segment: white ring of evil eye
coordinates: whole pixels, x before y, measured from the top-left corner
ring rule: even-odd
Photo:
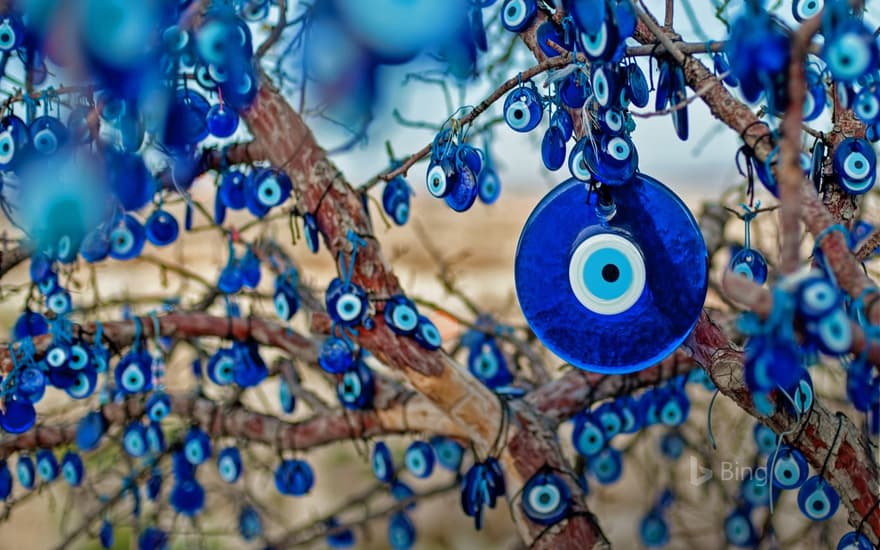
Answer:
[[[586,33],[582,34],[583,38],[583,44],[586,54],[593,57],[599,57],[604,53],[607,47],[607,28],[604,22],[596,34],[592,35]]]
[[[342,320],[347,322],[355,319],[362,313],[362,307],[361,300],[354,294],[347,293],[340,297],[336,305],[336,309],[337,313]]]
[[[607,154],[617,161],[625,161],[631,155],[631,148],[627,140],[621,137],[616,137],[608,141],[607,148]]]
[[[579,302],[590,311],[602,315],[613,315],[628,311],[638,300],[644,291],[646,280],[645,263],[641,253],[635,245],[625,238],[621,236],[609,233],[601,233],[588,238],[580,244],[572,255],[569,265],[569,280],[571,288]],[[588,261],[597,252],[603,250],[610,250],[615,252],[617,256],[627,261],[631,274],[628,288],[614,298],[604,298],[597,296],[588,289],[584,277],[584,270]]]
[[[536,512],[540,514],[548,514],[554,511],[559,505],[561,501],[561,494],[559,488],[555,485],[551,483],[536,486],[529,492],[528,501],[531,508]],[[542,499],[541,497],[547,497]]]
[[[600,106],[605,107],[607,106],[610,100],[610,92],[606,75],[605,76],[604,68],[600,67],[595,70],[592,81],[592,86],[593,94]]]
[[[525,2],[525,0],[513,0],[506,5],[503,9],[502,18],[504,26],[509,27],[517,27],[523,23],[527,13]]]
[[[430,193],[434,196],[439,198],[443,196],[447,187],[446,175],[444,169],[440,164],[437,164],[430,169],[427,178],[427,186]]]
[[[68,360],[68,355],[63,348],[59,347],[54,347],[46,356],[46,360],[50,367],[60,367]]]
[[[871,169],[870,164],[864,154],[853,150],[845,159],[843,165],[845,177],[856,180],[861,180],[866,178],[870,175]]]
[[[614,110],[610,110],[605,113],[605,118],[604,116],[605,123],[611,131],[616,132],[622,128],[623,122],[622,118],[619,112]]]
[[[505,119],[512,128],[517,130],[522,129],[528,126],[531,118],[528,107],[523,99],[519,99],[519,100],[512,102],[505,112]]]
[[[62,314],[69,311],[69,300],[65,292],[55,292],[50,296],[48,301],[49,309],[58,314]]]

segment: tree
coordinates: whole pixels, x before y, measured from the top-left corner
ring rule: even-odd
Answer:
[[[412,505],[438,494],[460,491],[463,510],[480,527],[485,509],[505,499],[522,545],[546,548],[606,548],[602,509],[588,507],[586,478],[612,484],[640,451],[648,456],[647,472],[662,470],[656,448],[627,433],[661,433],[662,455],[711,462],[714,437],[690,407],[714,404],[717,393],[756,420],[754,470],[737,469],[732,483],[717,474],[698,499],[719,499],[710,510],[728,543],[746,547],[782,541],[812,544],[845,534],[822,523],[841,503],[851,543],[880,543],[876,449],[879,416],[876,287],[866,266],[880,240],[866,219],[876,168],[878,46],[858,3],[795,1],[790,18],[750,0],[735,17],[717,7],[730,35],[707,43],[685,40],[674,29],[675,2],[667,0],[663,24],[642,4],[619,1],[464,0],[432,2],[161,1],[72,0],[65,2],[4,2],[0,38],[6,81],[20,87],[7,99],[0,140],[4,214],[16,229],[0,260],[4,299],[23,308],[3,353],[0,489],[13,525],[16,505],[38,488],[68,480],[77,499],[90,500],[63,534],[63,548],[90,532],[108,546],[121,524],[133,525],[140,548],[159,548],[221,516],[221,533],[279,549],[321,540],[333,547],[354,545],[358,525],[387,516],[388,544],[403,549],[413,545]],[[528,323],[497,320],[460,290],[448,261],[427,236],[421,245],[438,261],[441,285],[467,309],[464,335],[445,343],[429,315],[452,308],[408,296],[383,253],[375,217],[407,223],[411,183],[422,182],[417,163],[427,160],[427,190],[460,212],[500,191],[488,149],[480,153],[473,137],[501,124],[522,132],[536,127],[547,109],[552,115],[540,151],[548,170],[562,167],[571,133],[571,192],[579,209],[540,220],[542,231],[561,235],[587,211],[622,240],[678,235],[628,257],[644,262],[642,286],[630,301],[570,295],[598,318],[537,312],[530,303],[576,289],[553,285],[553,269],[569,269],[571,242],[546,251],[566,256],[532,263],[538,274],[517,269],[519,299]],[[688,139],[688,107],[698,101],[744,142],[736,160],[746,181],[734,194],[703,205],[692,235],[671,191],[622,230],[614,224],[659,187],[643,174],[629,136],[639,116],[669,116],[680,139]],[[316,140],[305,118],[333,120],[352,136],[344,150],[383,133],[370,119],[386,84],[381,68],[410,63],[418,78],[445,91],[478,82],[493,88],[477,106],[452,110],[441,125],[427,124],[434,139],[361,186],[354,187]],[[277,494],[300,498],[322,482],[307,460],[315,448],[345,441],[366,441],[363,453],[380,483],[364,494],[338,495],[336,512],[307,523],[277,515]],[[671,523],[693,542],[700,536],[671,518],[701,489],[657,477],[635,497],[629,523],[648,547],[668,543]],[[136,300],[103,296],[101,265],[114,260],[156,264],[162,276],[205,286],[203,295],[173,290]],[[228,244],[228,262],[216,278],[149,250],[211,231]],[[777,236],[780,260],[770,268],[748,238],[728,262],[731,219],[737,216]],[[586,336],[612,339],[614,316],[645,301],[648,292],[658,310],[639,314],[614,360],[601,344],[561,345]],[[300,232],[309,249],[331,255],[339,276],[326,287],[297,270]],[[454,471],[443,484],[415,493],[405,479],[429,476],[435,462]],[[193,357],[193,392],[166,389],[166,366],[181,371]],[[773,507],[798,509],[812,521],[792,535]],[[216,175],[209,208],[189,192],[197,177]],[[48,386],[66,392],[66,415],[40,403]],[[645,73],[634,60],[659,67],[653,112]],[[401,465],[383,439],[412,438]],[[600,270],[608,285],[630,276],[611,261]],[[674,250],[708,259],[682,267],[663,255]],[[756,180],[778,199],[769,207],[754,203]],[[270,238],[272,220],[289,220],[290,236]],[[278,386],[280,406],[257,399],[269,384]],[[29,265],[27,285],[6,284],[20,265]],[[553,373],[551,348],[576,367]],[[315,388],[329,381],[340,401],[330,405]],[[821,115],[830,101],[831,129],[811,128]],[[308,332],[292,329],[291,317],[306,315]],[[284,418],[296,405],[310,413],[299,421]],[[176,201],[185,211],[184,230],[171,212]],[[378,509],[367,504],[390,492],[390,504]],[[530,83],[544,73],[551,77],[546,91]],[[559,433],[572,420],[572,445]],[[812,257],[803,257],[803,242],[815,243]],[[381,208],[369,204],[382,185]],[[798,505],[780,495],[797,489]],[[239,478],[262,479],[259,490]],[[519,65],[527,49],[535,64]],[[229,212],[247,209],[248,222]],[[111,307],[129,307],[121,320]]]

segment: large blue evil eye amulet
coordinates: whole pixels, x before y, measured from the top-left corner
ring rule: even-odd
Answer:
[[[525,317],[539,339],[559,357],[579,368],[602,373],[623,374],[647,368],[670,354],[683,342],[697,322],[705,300],[708,280],[708,253],[695,219],[679,198],[662,183],[638,173],[627,186],[606,188],[602,199],[577,179],[570,179],[556,187],[539,204],[528,219],[520,237],[515,262],[516,293]]]

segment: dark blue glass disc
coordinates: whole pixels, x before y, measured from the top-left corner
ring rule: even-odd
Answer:
[[[577,367],[596,372],[619,374],[637,371],[652,365],[673,352],[686,338],[698,320],[707,292],[707,251],[696,221],[681,200],[660,182],[638,173],[627,186],[608,188],[614,203],[612,216],[607,214],[608,208],[598,205],[597,192],[589,197],[584,183],[572,178],[559,185],[540,202],[527,221],[520,238],[515,261],[516,292],[523,312],[530,326],[545,345],[557,355]]]

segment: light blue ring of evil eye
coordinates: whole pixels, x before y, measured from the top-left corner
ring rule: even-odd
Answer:
[[[643,281],[639,288],[643,288],[644,274],[644,265],[636,260],[640,255],[637,250],[623,238],[615,235],[603,235],[602,239],[610,239],[619,240],[619,245],[623,247],[630,246],[632,250],[627,250],[632,256],[628,255],[619,248],[600,248],[585,259],[580,270],[576,269],[574,275],[582,278],[584,288],[600,303],[615,302],[625,298],[631,305],[638,299],[640,293],[630,291],[635,280]],[[613,281],[606,278],[612,276],[606,273],[610,265],[613,269]]]
[[[576,179],[570,179],[556,187],[537,206],[526,223],[519,241],[515,263],[516,292],[524,316],[540,340],[553,352],[576,367],[597,372],[621,374],[641,370],[666,357],[683,342],[698,320],[706,295],[708,280],[707,251],[696,221],[679,198],[661,183],[643,174],[636,174],[627,186],[609,188],[614,204],[612,217],[599,205],[596,193],[589,197],[584,184]],[[603,234],[616,236],[613,242],[629,242],[641,257],[618,251],[644,264],[644,288],[630,305],[630,298],[617,304],[617,308],[587,307],[575,294],[573,282],[583,281],[582,268],[572,277],[572,261],[580,244]]]

